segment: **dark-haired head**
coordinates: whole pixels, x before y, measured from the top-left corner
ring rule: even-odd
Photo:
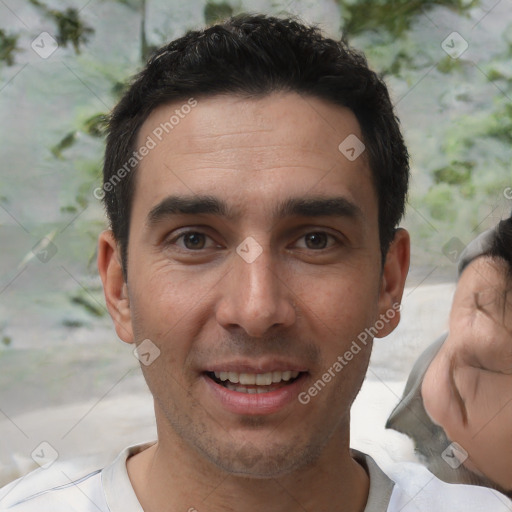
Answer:
[[[495,258],[499,258],[503,260],[507,263],[508,277],[510,281],[512,278],[512,216],[499,222],[495,229],[495,235],[493,239],[491,247],[487,254],[488,255]]]
[[[343,42],[324,37],[317,28],[306,26],[292,19],[281,19],[259,15],[241,15],[202,30],[189,32],[156,52],[113,111],[110,122],[104,164],[104,202],[113,233],[120,247],[124,272],[126,276],[129,223],[135,183],[136,167],[122,174],[124,179],[113,180],[133,155],[138,131],[151,112],[159,106],[173,102],[229,94],[250,98],[257,98],[276,92],[292,92],[314,97],[346,107],[353,111],[360,125],[378,199],[380,248],[383,262],[397,225],[404,212],[409,176],[408,155],[386,86],[376,73],[370,70],[364,57]]]

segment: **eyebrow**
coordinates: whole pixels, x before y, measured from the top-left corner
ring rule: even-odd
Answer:
[[[275,218],[280,219],[288,217],[324,217],[345,217],[355,219],[363,218],[363,213],[359,206],[344,197],[307,197],[289,198],[275,208],[273,212]],[[231,220],[236,220],[240,215],[233,210],[224,202],[213,196],[206,195],[194,196],[168,196],[153,208],[152,208],[147,217],[147,225],[152,226],[169,217],[176,215],[197,215],[202,214],[219,216]]]
[[[229,209],[225,203],[212,196],[204,195],[206,196],[168,196],[153,208],[151,210],[148,215],[147,220],[148,225],[153,225],[168,217],[175,215],[189,215],[206,214],[215,215],[227,218],[234,218],[235,216]]]
[[[356,218],[364,216],[361,209],[354,203],[344,197],[311,197],[309,198],[292,198],[288,199],[278,206],[274,213],[277,218],[283,218],[293,216],[316,217],[341,217]]]

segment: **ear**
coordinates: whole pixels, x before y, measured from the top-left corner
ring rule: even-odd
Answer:
[[[400,228],[395,231],[395,235],[387,253],[386,258],[382,272],[381,285],[379,296],[379,317],[384,325],[378,332],[376,337],[380,338],[388,335],[395,329],[400,320],[400,305],[403,293],[405,282],[409,268],[410,258],[410,239],[409,234],[404,228]]]
[[[99,235],[98,244],[98,254],[97,263],[103,286],[107,307],[115,326],[116,331],[120,339],[127,343],[133,343],[134,341],[131,319],[131,313],[127,285],[124,278],[121,261],[120,248],[111,230],[106,230]]]

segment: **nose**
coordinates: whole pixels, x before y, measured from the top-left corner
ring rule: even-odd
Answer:
[[[262,337],[271,328],[288,327],[295,322],[296,314],[294,303],[294,295],[289,287],[289,283],[285,283],[268,249],[265,249],[255,260],[245,259],[238,254],[234,254],[232,268],[225,277],[222,287],[221,298],[218,303],[216,313],[218,323],[227,329],[242,328],[252,337]]]

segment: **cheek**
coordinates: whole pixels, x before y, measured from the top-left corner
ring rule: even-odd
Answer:
[[[152,264],[139,265],[140,271],[132,280],[129,287],[132,316],[135,330],[141,327],[147,328],[161,336],[179,325],[182,329],[187,322],[182,321],[200,312],[209,292],[219,280],[217,272],[199,273],[191,271],[186,272],[177,265],[173,265],[166,261],[162,261]]]
[[[468,430],[465,434],[465,440],[471,461],[482,473],[509,489],[512,487],[512,428],[512,392],[507,392],[510,387],[509,376],[472,369],[468,374],[468,380],[477,381],[475,392],[470,395],[467,405],[470,421]],[[480,379],[474,376],[480,372]],[[495,390],[500,390],[499,394]]]
[[[424,406],[427,413],[432,421],[443,428],[449,437],[453,434],[454,423],[459,423],[453,421],[457,408],[452,399],[451,384],[449,378],[449,366],[448,357],[442,349],[441,350],[428,368],[423,380],[421,391]]]
[[[460,444],[466,447],[469,455],[465,465],[468,469],[478,474],[482,474],[507,490],[512,490],[512,433],[510,430],[510,422],[505,426],[497,422],[490,422],[487,427],[478,431],[467,432],[464,439],[461,439]]]
[[[328,275],[325,279],[308,281],[309,286],[303,288],[301,297],[301,301],[304,306],[304,311],[319,319],[316,323],[320,328],[325,328],[344,339],[357,337],[365,328],[369,327],[376,321],[378,309],[378,290],[374,283],[366,283],[362,280],[350,280]]]

